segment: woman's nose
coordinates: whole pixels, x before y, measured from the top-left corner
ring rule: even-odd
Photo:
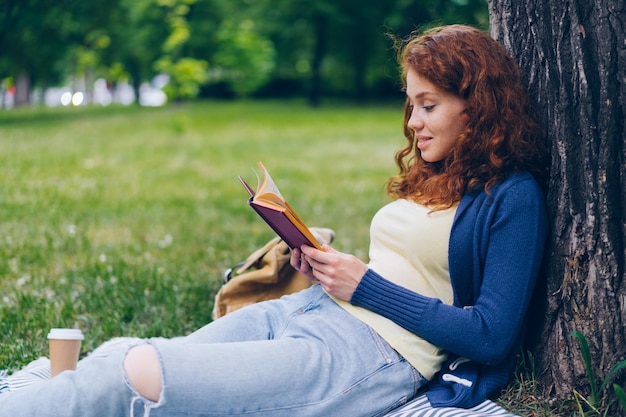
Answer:
[[[415,131],[422,129],[424,127],[424,123],[422,118],[421,118],[417,109],[413,109],[407,124],[408,127]]]

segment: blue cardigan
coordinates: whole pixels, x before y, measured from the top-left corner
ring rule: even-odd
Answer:
[[[439,299],[426,297],[390,282],[372,270],[368,270],[350,300],[352,304],[369,309],[389,319],[450,353],[448,359],[428,386],[427,396],[434,407],[452,406],[469,408],[480,403],[506,386],[522,343],[525,316],[542,260],[548,227],[544,196],[531,174],[522,173],[510,177],[492,188],[489,195],[483,191],[467,194],[460,201],[451,230],[448,258],[451,281],[454,294],[453,305],[444,304]]]

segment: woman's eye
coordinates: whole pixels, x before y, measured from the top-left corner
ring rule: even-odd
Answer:
[[[429,105],[427,106],[422,106],[423,109],[428,112],[432,111],[435,107],[435,105]]]

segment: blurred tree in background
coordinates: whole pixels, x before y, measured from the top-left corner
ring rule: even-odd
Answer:
[[[191,37],[191,32],[187,17],[190,11],[190,6],[194,4],[196,0],[156,0],[159,6],[166,9],[166,19],[169,29],[168,34],[161,48],[162,55],[154,65],[155,69],[170,76],[170,82],[165,86],[169,97],[175,99],[192,98],[198,95],[200,85],[208,79],[207,72],[207,61],[186,55],[185,45]]]
[[[31,85],[46,87],[60,82],[81,70],[80,65],[88,63],[87,54],[94,58],[108,46],[107,33],[115,11],[119,6],[116,0],[95,0],[87,2],[76,1],[22,0],[1,0],[0,5],[0,80],[10,77],[16,81],[16,104],[24,104],[28,101]]]
[[[43,91],[49,86],[64,85],[89,92],[95,78],[104,78],[111,84],[127,81],[137,93],[141,85],[163,72],[169,76],[167,91],[171,99],[191,98],[196,96],[225,97],[257,96],[268,97],[303,96],[316,106],[323,97],[345,97],[360,101],[398,94],[397,67],[392,37],[403,38],[415,29],[445,23],[467,23],[486,30],[488,26],[487,0],[379,0],[366,3],[356,0],[93,0],[86,2],[75,0],[0,0],[0,79],[4,88],[15,87],[16,104],[27,104],[33,88]]]

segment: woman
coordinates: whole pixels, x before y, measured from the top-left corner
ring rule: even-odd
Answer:
[[[409,41],[400,57],[406,89],[404,132],[409,143],[395,156],[400,173],[389,181],[388,193],[394,200],[378,212],[371,223],[370,263],[326,246],[323,251],[308,247],[293,250],[291,265],[321,284],[299,293],[236,311],[186,337],[174,340],[152,339],[84,360],[77,371],[63,373],[48,382],[0,395],[0,416],[174,416],[248,415],[253,416],[380,416],[408,400],[425,387],[434,406],[473,406],[506,384],[523,336],[524,317],[541,262],[546,232],[546,215],[539,181],[543,180],[545,154],[535,121],[531,117],[517,68],[501,46],[478,29],[457,25],[434,29]]]

